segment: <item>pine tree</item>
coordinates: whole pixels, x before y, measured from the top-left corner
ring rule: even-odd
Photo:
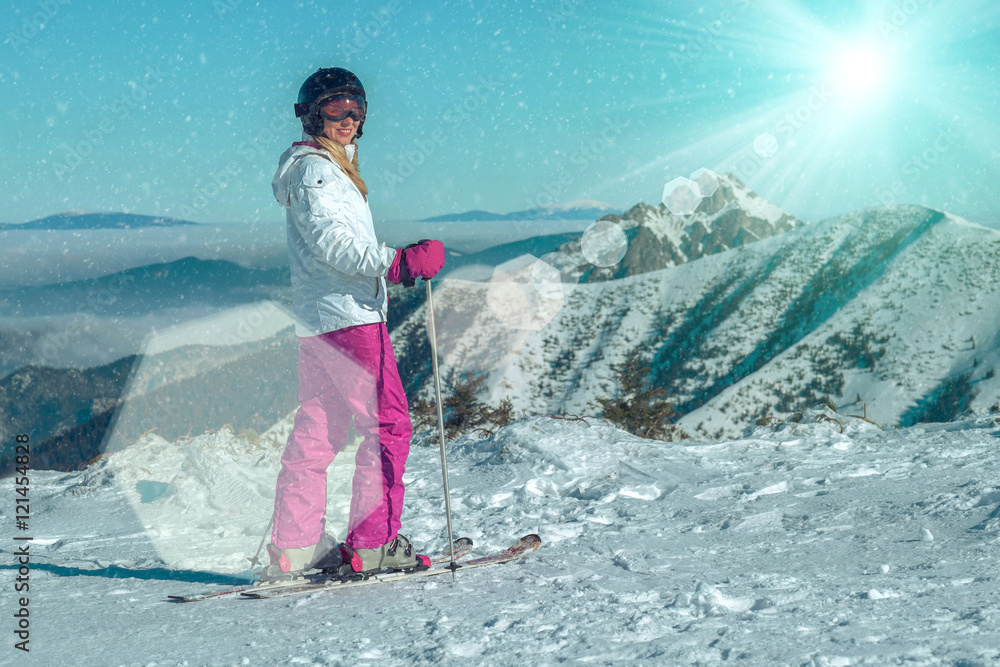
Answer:
[[[475,430],[490,436],[495,429],[508,425],[513,420],[513,405],[509,398],[502,399],[497,407],[492,407],[478,400],[478,396],[484,388],[487,379],[485,375],[468,372],[446,382],[451,391],[442,398],[442,410],[444,421],[446,438],[452,439],[464,433]],[[433,402],[418,400],[412,403],[413,421],[421,428],[437,427],[437,417],[436,406]]]
[[[613,367],[619,376],[620,392],[614,399],[596,399],[602,410],[602,416],[624,430],[644,438],[667,440],[683,439],[689,437],[671,421],[677,414],[663,386],[652,386],[649,381],[650,373],[650,366],[641,350],[633,349],[624,362]]]

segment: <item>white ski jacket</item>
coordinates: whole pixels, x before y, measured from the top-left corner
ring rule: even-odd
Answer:
[[[306,145],[294,145],[280,156],[277,171],[272,182],[273,192],[279,204],[286,208],[287,241],[291,271],[292,294],[297,336],[312,336],[352,326],[386,321],[387,302],[385,277],[394,259],[396,250],[377,241],[369,207],[361,193],[325,150]],[[347,145],[348,156],[352,159],[356,145]],[[312,141],[311,137],[304,134],[303,141]]]

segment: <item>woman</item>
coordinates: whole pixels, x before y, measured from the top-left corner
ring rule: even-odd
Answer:
[[[399,250],[377,243],[367,199],[367,188],[359,173],[356,141],[361,135],[368,107],[364,87],[355,75],[341,68],[323,68],[312,75],[301,85],[295,110],[303,125],[303,138],[282,155],[272,185],[278,203],[287,208],[286,218],[296,332],[299,337],[299,406],[277,481],[273,528],[264,580],[295,578],[311,569],[344,566],[355,572],[421,569],[430,561],[416,554],[407,539],[399,533],[403,499],[402,478],[410,443],[411,429],[407,404],[385,323],[387,309],[386,280],[412,287],[416,278],[432,278],[445,263],[441,241],[423,241]],[[363,438],[357,454],[348,532],[343,548],[325,533],[327,467],[345,444],[353,417],[354,428]]]

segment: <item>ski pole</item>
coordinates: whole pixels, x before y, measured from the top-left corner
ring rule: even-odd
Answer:
[[[445,444],[445,434],[443,417],[441,387],[440,374],[438,365],[435,321],[431,283],[430,279],[425,279],[428,314],[428,330],[431,347],[432,366],[436,398],[439,438],[440,450],[448,534],[448,539],[451,551],[451,567],[454,582],[457,567],[455,556],[450,503],[450,496]]]
[[[263,564],[259,559],[260,553],[264,546],[265,541],[270,533],[273,523],[274,518],[273,513],[266,529],[256,553],[252,558],[247,557],[251,565],[251,569],[257,566],[262,566]]]

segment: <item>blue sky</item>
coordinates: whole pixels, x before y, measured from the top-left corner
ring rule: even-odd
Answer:
[[[505,212],[586,197],[626,208],[638,202],[658,203],[665,183],[702,167],[734,173],[763,196],[809,222],[879,203],[918,203],[986,222],[1000,221],[994,194],[1000,173],[999,85],[1000,9],[995,0],[862,2],[729,1],[689,3],[641,1],[598,6],[580,0],[427,2],[254,2],[142,3],[35,0],[0,9],[6,37],[0,52],[0,181],[3,185],[0,221],[20,222],[67,210],[118,211],[175,216],[202,222],[278,221],[283,218],[269,191],[277,156],[300,134],[291,107],[301,81],[320,66],[343,66],[356,71],[368,90],[370,111],[359,153],[376,220],[405,220],[478,208]]]

